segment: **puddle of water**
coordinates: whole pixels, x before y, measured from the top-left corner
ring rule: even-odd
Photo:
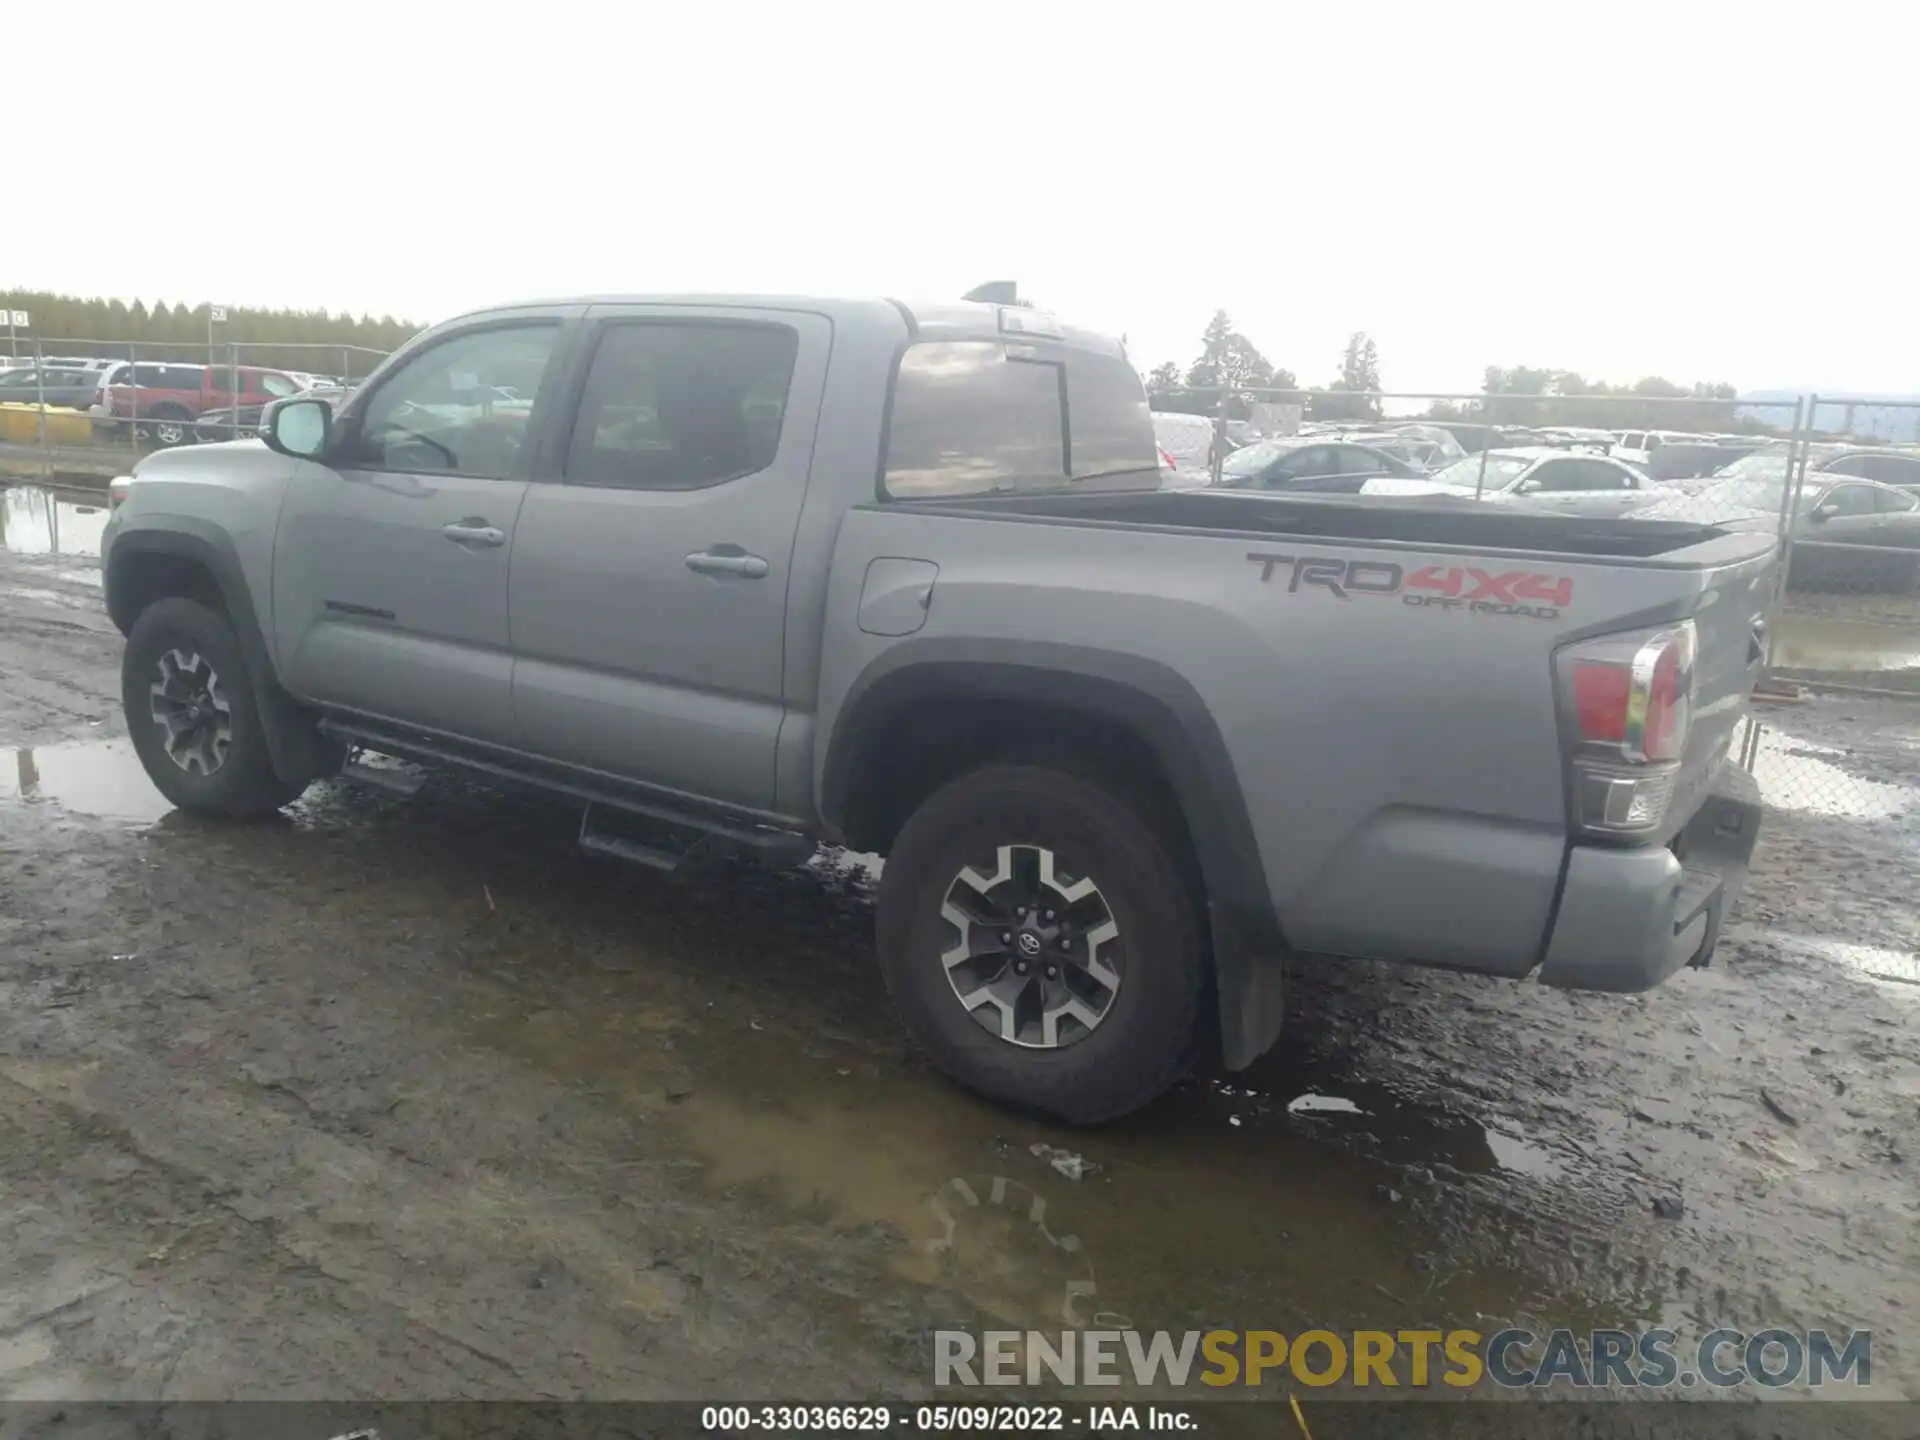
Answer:
[[[1314,1092],[1308,1092],[1297,1096],[1288,1102],[1287,1108],[1290,1113],[1338,1113],[1356,1115],[1363,1115],[1367,1113],[1353,1101],[1343,1096],[1327,1095]]]
[[[1295,1126],[1315,1134],[1341,1134],[1366,1141],[1362,1149],[1395,1166],[1439,1166],[1464,1174],[1510,1173],[1544,1179],[1562,1173],[1562,1162],[1549,1149],[1520,1136],[1511,1125],[1498,1131],[1471,1117],[1412,1101],[1386,1087],[1336,1072],[1295,1038],[1284,1033],[1280,1044],[1235,1083],[1215,1084],[1213,1093],[1235,1105],[1234,1125],[1287,1124],[1261,1099],[1265,1094],[1292,1095],[1283,1108]]]
[[[1558,1159],[1544,1146],[1492,1127],[1486,1127],[1485,1140],[1497,1163],[1504,1170],[1537,1178],[1547,1178],[1560,1174],[1563,1169]]]
[[[98,557],[102,532],[109,517],[104,496],[51,490],[39,486],[11,485],[0,491],[0,547],[18,554],[49,554]]]
[[[1830,617],[1782,613],[1775,621],[1773,663],[1793,669],[1885,672],[1920,669],[1920,643],[1912,631],[1896,626]]]
[[[1823,960],[1838,964],[1872,978],[1920,988],[1920,958],[1911,950],[1901,950],[1822,938],[1775,932],[1769,938],[1786,948]]]
[[[175,807],[154,788],[129,740],[117,740],[14,749],[9,764],[0,761],[0,799],[51,803],[68,812],[121,821],[151,823],[171,812]]]

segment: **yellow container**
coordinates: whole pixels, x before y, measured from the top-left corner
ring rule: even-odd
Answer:
[[[69,446],[85,445],[92,439],[92,422],[89,413],[74,410],[25,404],[0,403],[0,441],[28,444],[47,444]]]

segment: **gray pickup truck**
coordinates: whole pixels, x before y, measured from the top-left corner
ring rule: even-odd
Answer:
[[[274,809],[371,751],[529,786],[579,807],[583,845],[663,867],[716,847],[796,862],[823,840],[885,856],[876,920],[884,979],[908,1024],[944,1070],[998,1100],[1072,1121],[1099,1121],[1146,1103],[1211,1047],[1235,1069],[1270,1045],[1282,1020],[1282,960],[1293,954],[1419,962],[1597,990],[1642,990],[1709,956],[1754,844],[1759,808],[1727,751],[1757,672],[1777,553],[1772,537],[1693,524],[1523,514],[1419,502],[1162,490],[1143,386],[1119,345],[1022,307],[749,297],[600,298],[495,309],[443,324],[406,345],[340,407],[301,397],[274,405],[257,440],[152,455],[120,486],[104,545],[106,604],[123,634],[126,721],[153,782],[180,807],[240,817]]]

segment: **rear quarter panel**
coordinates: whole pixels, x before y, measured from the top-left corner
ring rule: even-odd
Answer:
[[[831,736],[840,711],[868,668],[959,637],[1004,643],[1010,655],[1036,640],[1155,663],[1181,675],[1197,693],[1224,739],[1276,915],[1294,948],[1521,973],[1537,962],[1567,846],[1567,807],[1552,652],[1567,641],[1685,615],[1705,604],[1743,610],[1768,569],[1751,563],[1731,588],[1690,566],[1571,559],[1523,552],[1452,553],[1409,546],[1245,535],[875,506],[852,511],[839,536],[828,599],[819,709],[820,735]],[[865,635],[854,618],[869,560],[883,556],[927,559],[940,567],[924,628],[910,637]],[[816,787],[826,746],[816,746]],[[1476,590],[1496,596],[1473,608]]]

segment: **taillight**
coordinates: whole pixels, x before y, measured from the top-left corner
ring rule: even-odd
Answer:
[[[1657,631],[1606,637],[1565,647],[1556,657],[1564,707],[1573,733],[1572,772],[1576,823],[1585,830],[1625,837],[1650,834],[1663,824],[1691,723],[1697,632],[1691,621]]]
[[[127,476],[113,478],[108,488],[109,513],[117,509],[128,498],[132,477]]]
[[[1178,468],[1176,462],[1162,447],[1158,452],[1160,468],[1172,470]]]

